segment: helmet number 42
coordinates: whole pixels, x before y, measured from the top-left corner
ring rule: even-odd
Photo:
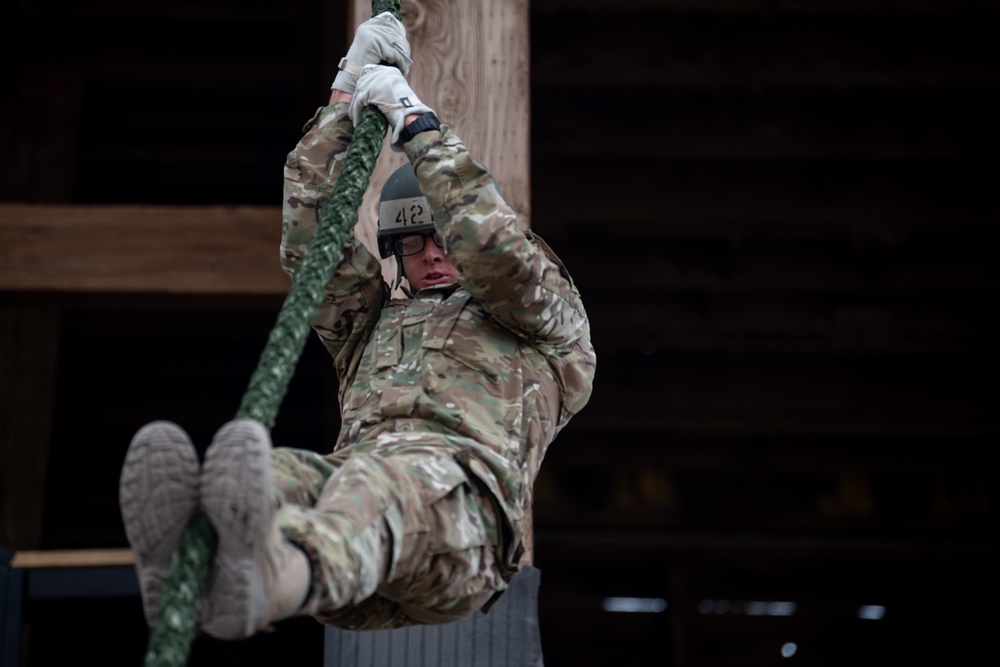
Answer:
[[[395,222],[400,226],[409,226],[428,223],[429,222],[422,219],[424,212],[424,207],[420,204],[412,204],[409,209],[402,207],[398,210]]]

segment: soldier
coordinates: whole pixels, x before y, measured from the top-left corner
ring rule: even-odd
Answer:
[[[537,236],[520,230],[493,177],[410,88],[405,78],[412,64],[403,26],[387,12],[362,23],[334,82],[329,104],[317,111],[286,160],[281,263],[290,276],[301,266],[324,204],[337,180],[363,106],[376,105],[389,119],[392,150],[405,152],[409,163],[392,174],[381,193],[377,250],[383,259],[395,256],[403,299],[393,298],[378,259],[351,232],[312,326],[333,359],[338,377],[342,427],[332,454],[272,446],[266,427],[250,419],[236,419],[218,430],[200,466],[194,447],[181,427],[161,420],[142,427],[132,441],[122,470],[120,496],[126,532],[134,552],[148,623],[154,624],[171,557],[189,520],[201,505],[220,538],[199,608],[199,628],[216,638],[241,639],[292,615],[310,615],[324,623],[358,630],[451,622],[486,606],[505,589],[523,554],[524,522],[533,483],[549,443],[589,399],[595,364],[588,320],[578,292],[563,264]]]

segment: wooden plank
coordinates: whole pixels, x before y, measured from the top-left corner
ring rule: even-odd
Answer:
[[[81,3],[74,0],[48,0],[31,6],[31,14],[52,22],[54,18],[66,17],[76,19],[96,18],[101,19],[133,19],[157,24],[167,20],[200,21],[214,21],[228,24],[230,28],[233,22],[262,23],[272,25],[287,17],[289,13],[298,9],[301,3],[283,3],[279,5],[236,3],[172,2],[168,1],[146,2],[140,5],[123,0],[102,0],[98,2]]]
[[[538,200],[536,207],[537,230],[560,251],[560,239],[572,235],[576,238],[605,234],[613,227],[616,235],[640,238],[654,235],[773,236],[780,238],[828,238],[847,234],[860,247],[893,247],[925,230],[959,230],[1000,217],[1000,202],[984,195],[990,187],[988,163],[975,160],[874,161],[846,160],[804,162],[723,162],[652,160],[572,162],[552,159],[534,162],[536,187],[561,195]]]
[[[266,61],[255,62],[236,56],[217,55],[211,61],[178,58],[167,62],[144,59],[140,56],[123,61],[113,53],[94,55],[90,75],[95,83],[132,89],[153,91],[163,94],[217,93],[221,90],[245,90],[248,86],[258,90],[277,90],[300,78],[301,72],[297,63]]]
[[[621,353],[602,356],[591,404],[573,419],[572,428],[632,437],[639,433],[667,444],[672,437],[688,435],[708,436],[737,435],[744,437],[879,436],[906,437],[997,437],[1000,433],[1000,413],[996,411],[997,393],[993,379],[998,371],[995,356],[931,354],[887,356],[865,355],[727,354],[659,351],[647,354]]]
[[[695,11],[727,14],[738,13],[771,14],[787,13],[858,14],[906,14],[995,8],[995,3],[989,0],[827,0],[532,0],[532,12],[564,12],[577,10],[614,12],[618,10],[657,12]],[[42,4],[32,7],[33,11],[50,20],[54,16],[153,19],[213,20],[231,22],[234,18],[243,22],[273,22],[282,18],[287,12],[258,4],[183,2],[177,3],[162,1],[137,5],[127,0],[105,0],[99,3],[81,5],[73,0],[48,0]],[[410,5],[410,0],[404,0],[404,5]],[[294,9],[298,3],[289,3]]]
[[[996,152],[996,142],[987,140],[1000,110],[995,88],[986,87],[943,91],[939,89],[848,89],[690,90],[649,88],[615,91],[616,104],[628,109],[654,108],[660,111],[629,118],[628,135],[645,138],[637,142],[624,135],[596,146],[593,141],[580,141],[594,132],[593,119],[585,114],[535,114],[532,143],[535,160],[680,160],[734,162],[798,162],[844,160],[871,161],[987,159]],[[573,108],[579,97],[579,91],[542,87],[534,93],[535,109]],[[950,104],[938,104],[944,94]]]
[[[501,186],[505,198],[515,211],[522,229],[530,227],[531,191],[528,3],[524,1],[429,0],[425,2],[404,2],[400,11],[411,47],[414,65],[408,78],[414,90],[462,139],[471,152],[491,169]],[[378,195],[385,180],[405,159],[402,154],[393,152],[385,143],[359,214],[359,236],[373,249],[377,222]],[[372,15],[369,0],[353,0],[350,25],[356,25]],[[383,273],[391,283],[395,278],[394,260],[383,263]]]
[[[602,523],[610,527],[704,526],[721,519],[730,525],[790,528],[790,522],[802,522],[799,528],[810,533],[850,531],[855,534],[878,533],[876,526],[892,525],[894,531],[930,532],[958,539],[985,540],[985,529],[993,524],[987,501],[997,485],[990,472],[995,435],[959,436],[901,434],[790,436],[707,435],[637,435],[610,461],[606,443],[621,436],[621,430],[602,431],[570,425],[546,455],[546,464],[536,485],[539,524],[566,526]]]
[[[696,12],[718,14],[762,14],[767,15],[798,14],[845,15],[905,15],[931,13],[951,13],[982,10],[996,10],[996,3],[991,0],[852,0],[533,0],[532,13],[563,13],[575,11],[604,12],[640,11],[650,13]]]
[[[170,151],[175,159],[162,161],[146,153],[134,162],[123,162],[111,151],[81,148],[81,170],[77,176],[78,188],[87,195],[83,205],[104,205],[107,201],[114,205],[121,197],[121,192],[128,191],[132,203],[155,206],[212,206],[236,202],[241,206],[271,206],[276,203],[275,192],[281,192],[280,180],[276,185],[274,178],[274,159],[281,151],[272,148],[270,165],[265,165],[258,154],[245,161],[222,161],[196,149],[188,149],[181,153],[176,150]],[[239,156],[239,151],[225,151],[231,156]],[[121,150],[118,155],[129,154]],[[277,158],[280,166],[283,158]]]
[[[614,467],[640,472],[645,466],[710,475],[798,474],[815,475],[844,470],[864,470],[884,477],[911,476],[928,477],[930,472],[944,475],[987,474],[992,460],[992,441],[989,436],[952,437],[945,448],[935,436],[852,436],[824,435],[777,437],[757,437],[735,434],[714,436],[695,435],[671,436],[668,443],[665,439],[645,438],[632,440],[629,447],[616,452]],[[607,446],[609,433],[578,428],[570,426],[546,453],[547,470],[571,477],[588,469],[596,476],[609,465]]]
[[[743,530],[836,534],[877,534],[878,528],[891,525],[896,532],[927,535],[947,533],[955,540],[981,541],[993,523],[987,516],[986,499],[997,486],[974,470],[961,477],[939,475],[932,472],[920,475],[878,476],[858,469],[829,470],[814,474],[791,472],[784,474],[718,472],[699,474],[684,470],[652,467],[629,469],[607,464],[601,468],[566,470],[555,469],[555,478],[538,481],[539,489],[554,487],[550,497],[539,503],[538,523],[583,529],[604,527],[622,530],[723,530],[738,525]]]
[[[28,569],[38,569],[80,567],[132,566],[134,562],[133,555],[130,549],[81,549],[79,550],[39,550],[19,551],[15,552],[11,564],[11,568]]]
[[[993,88],[972,88],[943,92],[938,89],[894,90],[881,89],[771,90],[730,89],[725,91],[644,89],[614,92],[618,104],[625,108],[655,107],[663,111],[630,119],[629,134],[650,138],[634,142],[626,136],[596,145],[579,139],[593,132],[593,119],[583,114],[536,113],[531,144],[535,160],[624,160],[649,159],[743,161],[888,160],[966,159],[991,155],[995,142],[985,141],[1000,110]],[[103,117],[106,133],[90,136],[81,157],[104,177],[118,181],[150,173],[149,178],[170,182],[176,197],[194,191],[193,182],[203,173],[207,184],[242,179],[264,180],[278,151],[272,142],[235,145],[230,137],[237,132],[264,137],[274,136],[275,116],[241,114],[226,122],[226,133],[207,137],[202,129],[209,120],[204,109],[195,109],[196,97],[151,111],[146,101],[161,93],[141,93],[132,92]],[[535,92],[532,104],[535,109],[571,108],[579,99],[579,91],[545,87]],[[937,103],[945,93],[951,103],[941,108]],[[142,137],[123,144],[119,136]],[[180,144],[177,137],[189,137]]]
[[[559,48],[538,49],[532,64],[532,84],[537,88],[561,88],[594,95],[594,87],[611,90],[660,87],[717,90],[721,87],[810,89],[938,87],[951,90],[964,86],[996,86],[1000,81],[997,50],[990,48],[990,25],[996,21],[976,14],[856,17],[745,15],[690,13],[644,13],[625,20],[608,21],[605,13],[580,11],[533,16],[533,29],[538,35],[559,34],[572,35],[572,40],[562,40]]]
[[[1000,289],[1000,269],[987,250],[996,242],[997,232],[984,226],[970,231],[928,233],[915,240],[884,248],[862,246],[845,237],[814,240],[753,239],[741,241],[735,231],[731,240],[645,235],[631,235],[630,242],[658,248],[658,254],[641,254],[602,273],[581,270],[576,281],[588,299],[619,298],[624,307],[634,299],[647,300],[671,292],[697,299],[702,295],[786,295],[839,297],[846,306],[852,299],[944,293],[953,299],[988,298]],[[604,257],[600,244],[608,244],[607,232],[585,228],[595,241],[570,246],[561,255],[569,269],[589,266]]]
[[[286,294],[291,283],[279,266],[280,211],[277,207],[85,206],[40,206],[0,204],[0,290],[85,292],[259,295]]]
[[[33,7],[30,14],[18,17],[27,32],[48,30],[55,34],[71,33],[88,36],[72,47],[86,63],[87,87],[95,86],[107,94],[133,90],[152,90],[161,94],[158,104],[170,105],[169,93],[200,92],[208,99],[224,94],[252,91],[257,99],[265,91],[282,91],[287,105],[291,91],[295,93],[304,70],[301,63],[310,47],[290,49],[273,35],[298,30],[305,12],[315,6],[314,2],[282,3],[273,9],[233,5],[223,8],[196,4],[174,7],[123,6],[115,7],[102,4],[80,3],[59,7],[49,5]],[[186,44],[184,49],[173,48],[180,42]],[[101,101],[102,108],[112,108],[110,104]],[[227,121],[238,114],[229,114]]]
[[[993,352],[1000,337],[1000,324],[987,321],[981,316],[984,297],[937,290],[929,284],[927,294],[903,295],[866,294],[859,290],[852,295],[842,293],[798,295],[764,294],[762,289],[728,293],[720,283],[718,289],[707,289],[702,293],[660,291],[655,297],[644,295],[619,296],[626,289],[624,284],[619,292],[584,292],[593,335],[604,350],[662,350],[811,353],[869,353],[888,354]],[[648,304],[655,298],[656,316],[650,316]]]

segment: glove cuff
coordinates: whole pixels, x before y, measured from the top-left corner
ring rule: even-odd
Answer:
[[[331,85],[331,89],[335,88],[351,94],[354,94],[358,77],[362,71],[361,67],[349,61],[347,57],[343,57],[338,64],[338,73]]]

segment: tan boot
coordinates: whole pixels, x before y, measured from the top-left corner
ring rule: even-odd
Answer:
[[[230,421],[220,429],[206,453],[201,480],[201,499],[206,515],[218,533],[218,544],[212,572],[207,583],[208,592],[203,604],[202,628],[207,634],[220,639],[243,639],[275,622],[296,615],[302,608],[310,586],[311,576],[309,563],[304,553],[285,539],[274,524],[275,505],[272,490],[270,461],[271,444],[268,432],[261,423],[249,419]]]
[[[198,455],[187,434],[177,424],[157,420],[146,425],[135,434],[126,453],[120,477],[119,499],[121,514],[127,538],[132,549],[146,618],[149,625],[153,627],[158,617],[162,590],[168,577],[172,555],[177,550],[183,533],[199,506],[199,466]]]

